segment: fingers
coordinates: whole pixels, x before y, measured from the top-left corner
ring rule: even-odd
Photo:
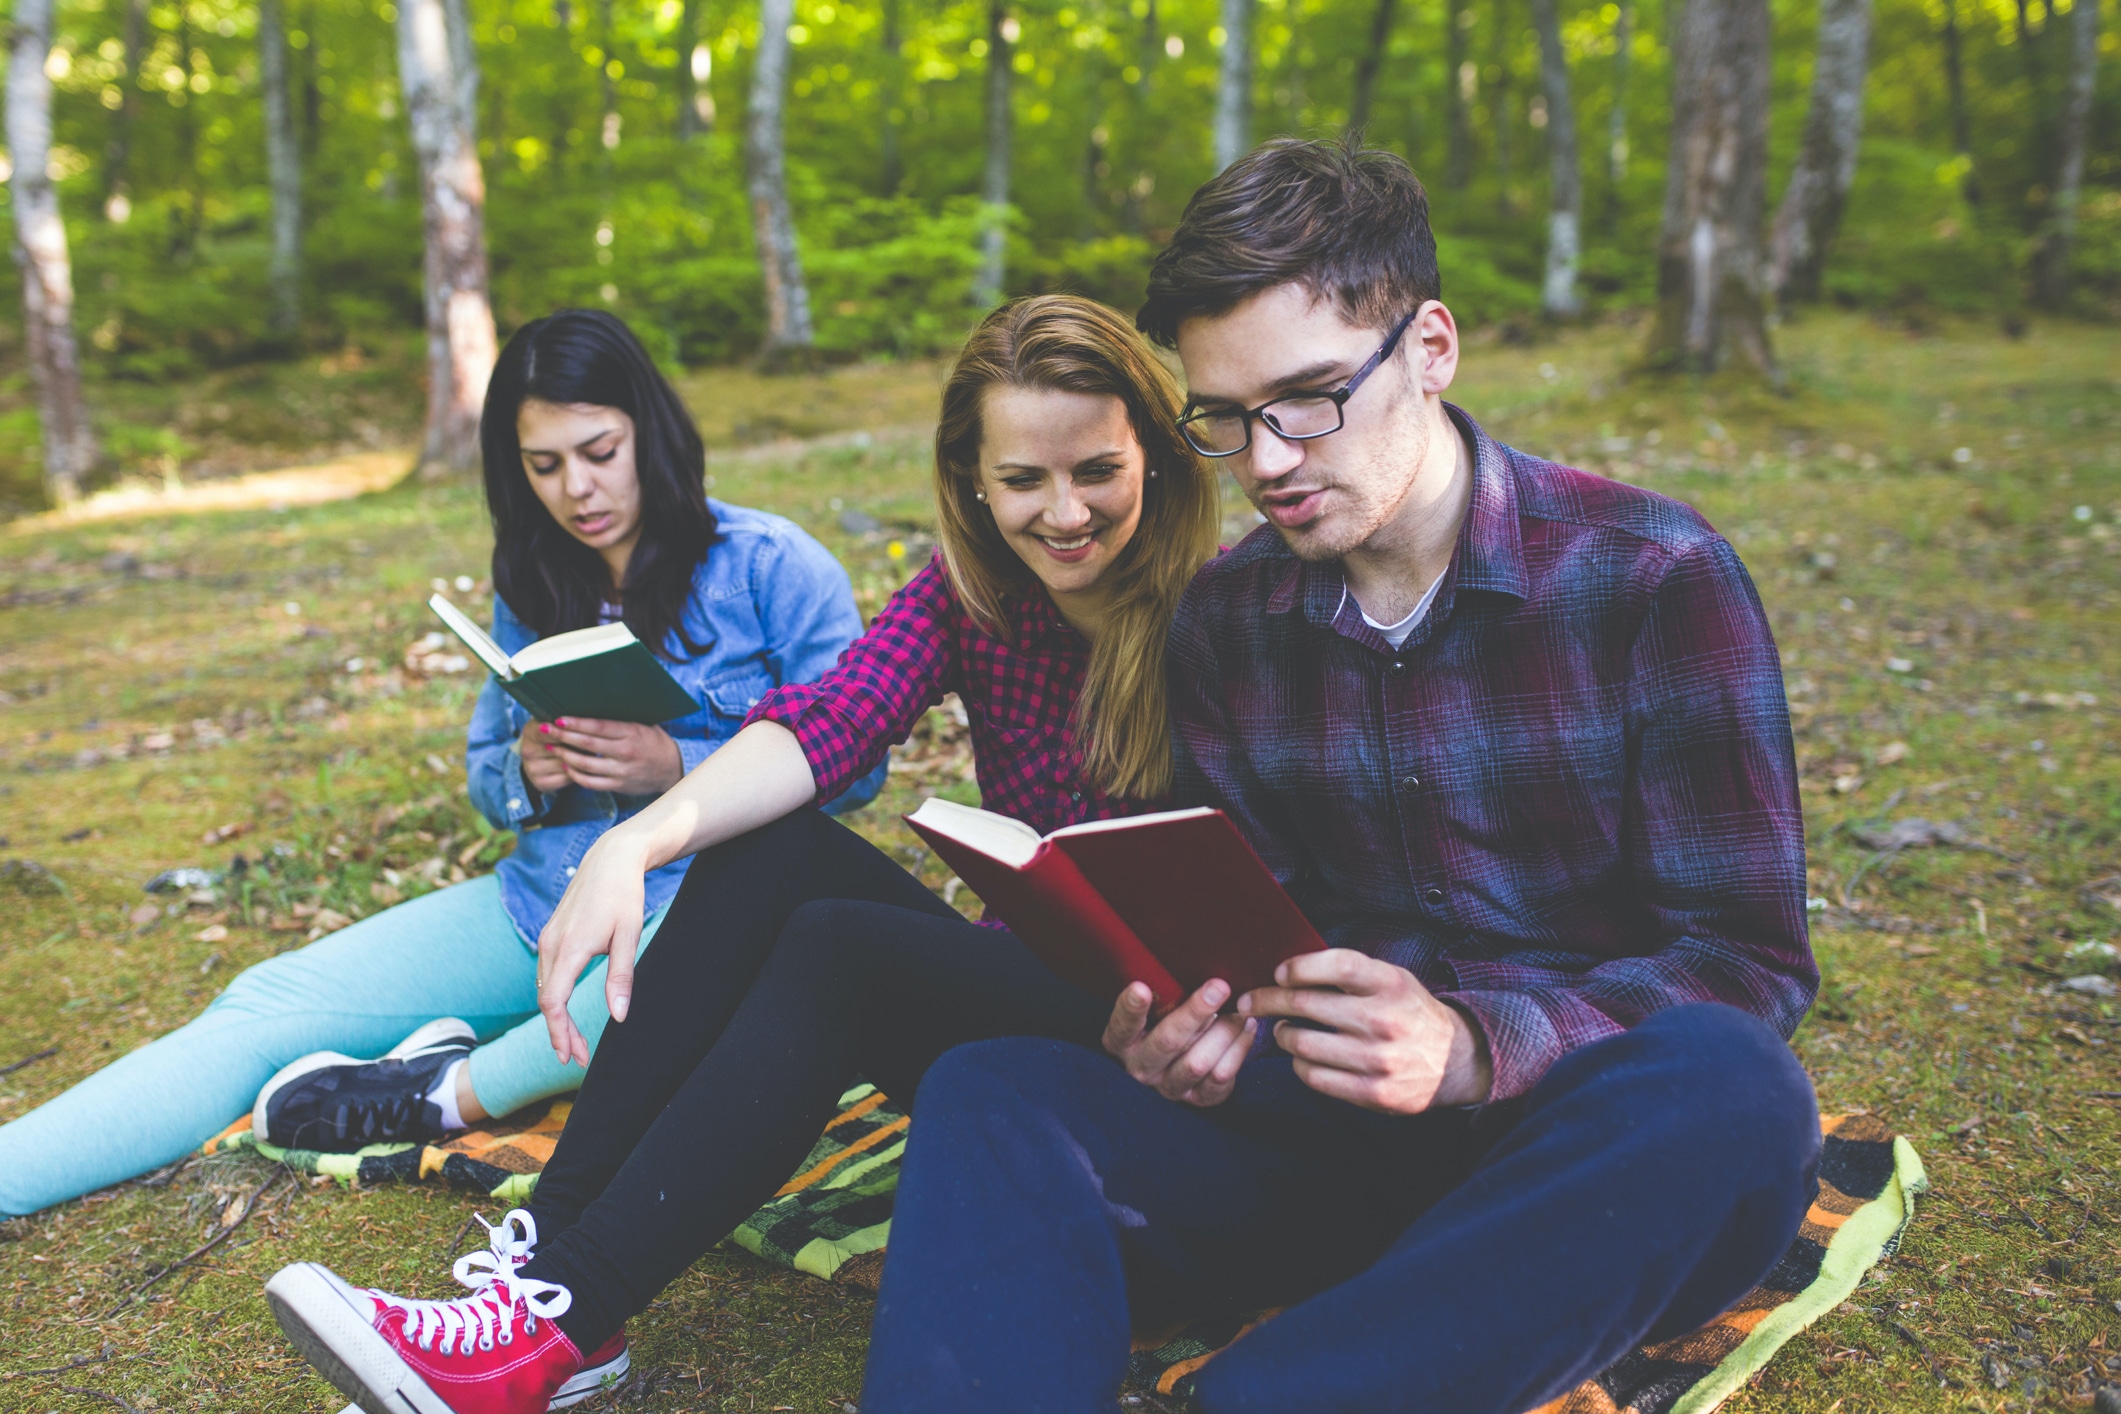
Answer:
[[[595,754],[610,754],[612,749],[623,747],[638,736],[636,724],[567,717],[539,726],[540,739],[550,744],[566,745]]]
[[[1256,1020],[1246,1019],[1238,1029],[1234,1038],[1214,1064],[1206,1076],[1181,1098],[1184,1102],[1203,1108],[1215,1106],[1227,1099],[1234,1087],[1236,1076],[1250,1055],[1259,1024]]]
[[[1385,1068],[1385,1057],[1375,1043],[1364,1038],[1284,1024],[1275,1026],[1274,1039],[1280,1049],[1299,1060],[1356,1074],[1373,1075],[1382,1073]]]
[[[1240,1015],[1268,1018],[1297,1018],[1346,1031],[1360,1029],[1364,1016],[1374,1005],[1368,997],[1332,989],[1270,986],[1256,989],[1240,998],[1236,1008]]]
[[[1216,1018],[1184,1052],[1165,1068],[1155,1086],[1167,1099],[1185,1100],[1207,1082],[1226,1058],[1226,1053],[1236,1045],[1254,1023],[1234,1017]]]
[[[1300,954],[1284,961],[1276,970],[1275,981],[1283,987],[1328,987],[1358,995],[1367,995],[1393,985],[1401,975],[1411,979],[1411,973],[1352,949],[1338,948]]]
[[[630,1006],[638,941],[638,930],[616,936],[612,939],[605,981],[605,992],[608,1009],[613,1021],[624,1023]]]
[[[1105,1050],[1116,1057],[1124,1058],[1129,1050],[1138,1043],[1146,1027],[1153,1000],[1152,993],[1145,983],[1135,982],[1129,984],[1116,999],[1102,1039]]]
[[[1296,1060],[1292,1067],[1299,1080],[1318,1093],[1366,1108],[1380,1110],[1389,1109],[1382,1079],[1378,1077],[1363,1075],[1304,1060]]]
[[[1144,1061],[1160,1072],[1187,1050],[1215,1020],[1219,1009],[1230,995],[1229,985],[1220,979],[1211,979],[1177,1006],[1151,1029],[1138,1045]]]

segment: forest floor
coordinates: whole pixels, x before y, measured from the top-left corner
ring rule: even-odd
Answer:
[[[2121,1016],[2110,953],[2121,917],[2121,335],[2102,327],[2044,325],[2017,343],[1975,325],[1913,335],[1852,316],[1816,315],[1781,331],[1793,394],[1623,378],[1638,333],[1609,325],[1532,346],[1471,348],[1455,396],[1507,441],[1689,500],[1734,540],[1758,581],[1782,647],[1803,778],[1822,995],[1794,1041],[1829,1111],[1871,1110],[1913,1139],[1934,1181],[1903,1246],[1841,1308],[1798,1337],[1727,1408],[1747,1414],[2088,1407],[2095,1378],[2121,1381]],[[416,670],[432,581],[483,611],[488,530],[476,487],[411,483],[336,503],[0,531],[0,1117],[16,1118],[120,1053],[194,1016],[241,967],[300,943],[323,909],[351,916],[501,855],[462,797],[461,740],[476,681]],[[477,1202],[426,1186],[351,1191],[290,1181],[254,1158],[197,1161],[0,1228],[0,1411],[336,1410],[340,1403],[276,1333],[259,1287],[284,1262],[318,1258],[358,1281],[433,1296],[451,1290],[444,1258]],[[685,380],[716,445],[788,435],[825,440],[714,456],[715,495],[793,515],[844,559],[869,613],[927,554],[926,469],[921,432],[938,374],[919,365],[779,380],[710,371]],[[720,1253],[701,1262],[632,1326],[636,1379],[584,1409],[837,1411],[858,1396],[869,1296]],[[943,875],[896,822],[924,793],[964,790],[962,761],[937,713],[859,826],[940,885]],[[237,853],[273,862],[192,899],[141,892],[159,869],[228,866]],[[1881,851],[1875,831],[1919,818],[1957,828],[1957,845]],[[1250,520],[1232,496],[1231,534]]]

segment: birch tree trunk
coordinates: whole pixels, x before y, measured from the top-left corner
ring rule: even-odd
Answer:
[[[787,194],[782,110],[788,79],[792,0],[762,0],[759,48],[753,72],[746,128],[747,185],[765,293],[767,328],[760,361],[769,367],[808,361],[814,342],[809,300]]]
[[[1608,117],[1607,156],[1609,187],[1607,213],[1609,223],[1617,217],[1620,204],[1620,192],[1625,180],[1630,151],[1627,115],[1627,100],[1632,58],[1634,7],[1633,0],[1622,0],[1615,22],[1615,43],[1611,106]]]
[[[986,224],[982,233],[981,261],[973,292],[974,303],[985,310],[1001,302],[1005,286],[1007,219],[1012,164],[1014,40],[1018,27],[1003,0],[991,0],[988,13],[988,48],[985,81],[985,149],[982,195],[986,208]]]
[[[678,61],[675,74],[678,99],[677,133],[681,141],[687,141],[711,131],[713,112],[711,95],[702,104],[703,85],[711,72],[711,53],[703,48],[700,37],[703,0],[683,0],[677,42]]]
[[[1376,0],[1367,47],[1358,64],[1350,105],[1349,126],[1357,131],[1366,128],[1370,118],[1376,80],[1389,44],[1395,15],[1396,0]]]
[[[423,219],[425,304],[430,404],[419,468],[427,477],[466,472],[479,465],[478,422],[496,351],[483,232],[484,184],[476,147],[475,126],[478,73],[464,0],[400,0],[397,23],[401,83],[420,174]]]
[[[18,0],[15,10],[5,105],[6,136],[13,167],[11,178],[16,260],[23,274],[25,344],[38,403],[46,489],[53,503],[64,506],[78,500],[83,481],[100,457],[88,417],[72,323],[73,292],[68,241],[48,167],[52,137],[51,84],[45,68],[52,46],[53,0]]]
[[[1688,0],[1675,26],[1673,53],[1674,110],[1662,230],[1658,250],[1658,307],[1646,356],[1649,366],[1705,372],[1741,362],[1779,382],[1764,320],[1762,252],[1769,94],[1769,16],[1767,0]]]
[[[1550,165],[1550,207],[1542,301],[1543,313],[1550,319],[1574,319],[1582,310],[1576,278],[1580,253],[1582,190],[1577,133],[1566,55],[1560,35],[1557,0],[1532,0],[1533,19],[1540,43]]]
[[[1471,68],[1467,27],[1463,17],[1474,12],[1457,8],[1461,0],[1448,0],[1446,8],[1446,106],[1447,144],[1446,183],[1453,190],[1462,190],[1471,178],[1472,144],[1469,108],[1477,94],[1478,71]]]
[[[1493,137],[1493,156],[1496,169],[1499,213],[1506,219],[1514,214],[1512,187],[1514,161],[1513,144],[1513,112],[1511,89],[1510,42],[1515,36],[1514,19],[1505,0],[1488,0],[1492,23],[1490,38],[1491,62],[1496,74],[1490,88],[1490,114]]]
[[[2052,310],[2065,307],[2069,294],[2069,267],[2077,220],[2098,61],[2098,0],[2076,0],[2070,18],[2071,45],[2066,92],[2058,135],[2059,158],[2050,225],[2035,260],[2035,296],[2039,303]]]
[[[280,340],[292,340],[299,330],[301,283],[301,158],[291,95],[288,51],[282,0],[258,0],[258,40],[272,217],[273,249],[270,276],[272,306],[269,328]]]
[[[1253,55],[1251,34],[1256,0],[1221,0],[1221,23],[1225,36],[1220,63],[1213,127],[1214,160],[1217,171],[1227,168],[1251,148]]]
[[[1871,0],[1822,0],[1814,78],[1800,151],[1772,229],[1768,273],[1768,291],[1779,303],[1818,298],[1827,249],[1838,227],[1855,172],[1861,135],[1872,12]]]

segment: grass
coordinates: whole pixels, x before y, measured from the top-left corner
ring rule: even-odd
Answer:
[[[2109,330],[2057,324],[2015,344],[1972,325],[1919,337],[1832,314],[1781,331],[1795,392],[1785,399],[1720,384],[1644,384],[1620,376],[1637,336],[1606,326],[1535,346],[1472,348],[1457,397],[1506,440],[1690,500],[1734,540],[1758,581],[1784,652],[1803,780],[1823,994],[1795,1041],[1829,1110],[1874,1110],[1915,1140],[1936,1185],[1901,1251],[1725,1407],[1748,1414],[2087,1407],[2094,1377],[2121,1381],[2120,1008],[2067,980],[2109,972],[2098,948],[2121,932],[2121,634],[2121,341]],[[0,982],[0,1066],[42,1056],[0,1076],[0,1119],[15,1118],[120,1053],[189,1018],[242,966],[301,942],[320,909],[350,914],[492,862],[503,850],[463,804],[459,750],[474,683],[405,671],[431,579],[483,578],[488,532],[473,488],[413,486],[328,507],[111,524],[0,540],[0,853]],[[337,1409],[330,1393],[276,1336],[258,1288],[281,1263],[316,1257],[363,1280],[433,1292],[473,1202],[438,1190],[313,1188],[240,1158],[195,1164],[0,1227],[0,1410]],[[858,1394],[868,1297],[719,1254],[703,1261],[633,1326],[638,1379],[612,1401],[642,1410],[835,1410]],[[925,468],[919,436],[904,432],[812,448],[717,455],[715,494],[793,515],[844,558],[870,611],[925,553]],[[801,381],[703,373],[685,383],[718,442],[918,423],[935,370],[859,368]],[[932,749],[856,821],[941,883],[895,820],[924,792],[957,786],[954,758]],[[174,865],[225,867],[241,852],[247,871],[212,894],[148,897],[141,882]],[[1914,817],[1958,826],[1962,844],[1881,853],[1869,832]],[[157,1276],[221,1232],[223,1216],[239,1225],[213,1250]]]

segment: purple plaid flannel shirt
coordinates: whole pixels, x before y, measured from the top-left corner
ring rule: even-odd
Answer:
[[[795,734],[814,774],[820,802],[831,799],[873,767],[946,692],[956,691],[966,708],[983,808],[1017,819],[1044,834],[1063,826],[1136,812],[1144,805],[1107,796],[1083,779],[1070,723],[1088,662],[1088,646],[1064,621],[1043,591],[1020,595],[1007,602],[1014,643],[991,636],[964,611],[939,554],[894,595],[863,635],[813,684],[781,686],[763,697],[745,721],[777,721]]]
[[[1752,583],[1732,547],[1689,507],[1662,496],[1540,460],[1498,444],[1455,407],[1450,410],[1475,452],[1470,513],[1430,610],[1398,652],[1365,621],[1336,563],[1300,563],[1267,526],[1207,566],[1186,591],[1171,632],[1169,661],[1179,803],[1225,809],[1330,942],[1397,963],[1477,1020],[1492,1051],[1496,1101],[1522,1095],[1566,1052],[1617,1033],[1663,1007],[1704,1000],[1736,1005],[1791,1035],[1818,987],[1806,926],[1805,859],[1795,763],[1777,651]]]

